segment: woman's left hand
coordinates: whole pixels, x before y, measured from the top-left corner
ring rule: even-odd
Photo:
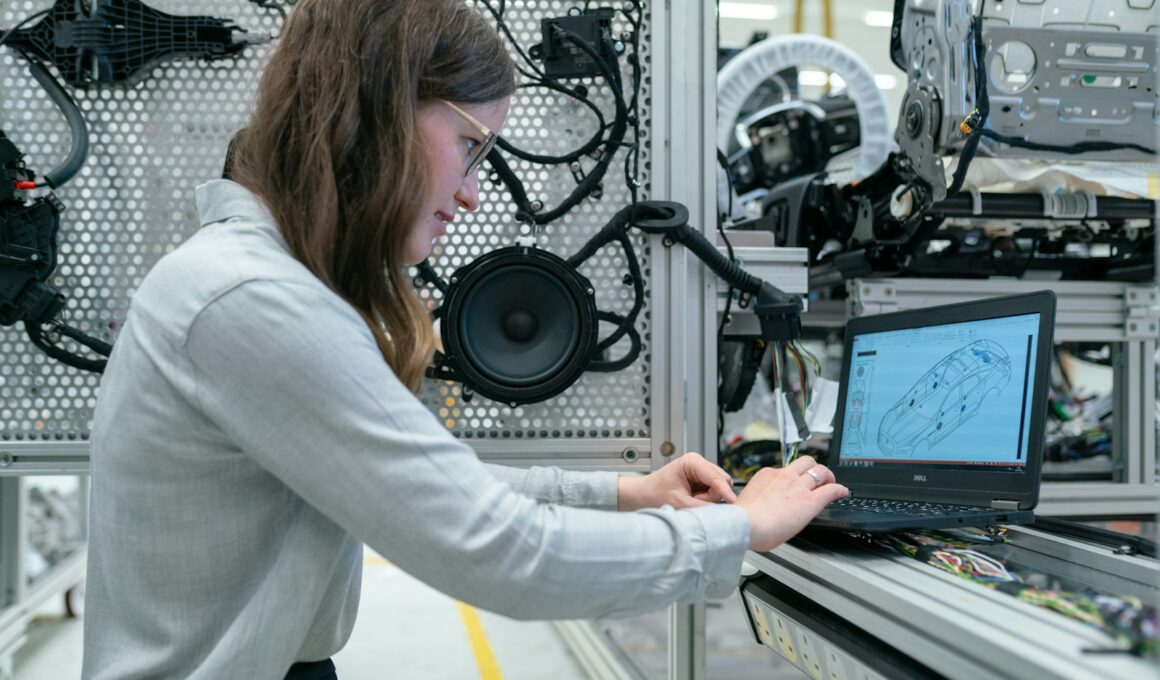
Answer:
[[[618,510],[626,511],[670,505],[676,508],[696,507],[721,502],[734,503],[737,499],[732,487],[732,480],[729,474],[697,453],[687,453],[643,477],[623,476],[618,479]]]

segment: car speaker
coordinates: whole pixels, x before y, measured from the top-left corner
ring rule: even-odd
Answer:
[[[592,284],[561,258],[543,250],[522,245],[495,250],[458,269],[451,277],[442,308],[441,332],[444,354],[440,362],[456,379],[481,396],[512,405],[542,401],[562,392],[575,382],[588,366],[598,339],[598,317]]]

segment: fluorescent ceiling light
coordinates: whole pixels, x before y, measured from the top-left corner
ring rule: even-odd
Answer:
[[[864,20],[867,25],[874,27],[891,27],[893,22],[893,11],[886,11],[877,10],[865,12]]]
[[[800,84],[807,86],[824,86],[827,82],[827,75],[824,71],[810,70],[801,70],[798,75],[798,80]]]
[[[824,71],[807,69],[799,72],[798,76],[798,80],[801,85],[818,87],[827,85],[827,81],[831,87],[837,88],[841,88],[845,86],[845,81],[841,76],[835,73],[828,74]]]
[[[775,6],[764,4],[736,2],[721,2],[719,6],[719,14],[720,18],[759,20],[771,20],[777,17],[778,11]]]
[[[804,86],[821,87],[827,85],[837,89],[845,87],[846,83],[842,77],[836,73],[828,74],[822,70],[807,69],[799,72],[798,77],[799,83]],[[898,87],[898,78],[890,74],[875,74],[874,79],[878,88],[884,90],[890,90]]]
[[[896,88],[898,84],[898,80],[896,76],[889,74],[875,74],[874,78],[877,86],[883,90],[891,90]]]

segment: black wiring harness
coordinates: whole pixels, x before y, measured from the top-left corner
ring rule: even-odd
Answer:
[[[563,21],[543,20],[544,41],[572,46],[584,56],[609,89],[612,96],[614,111],[611,122],[589,96],[588,88],[581,83],[571,84],[553,76],[534,59],[513,36],[504,18],[505,5],[502,1],[497,9],[489,0],[483,0],[482,4],[495,19],[498,29],[509,41],[524,63],[516,67],[526,80],[519,89],[545,89],[571,98],[593,112],[598,124],[595,134],[579,148],[557,156],[534,153],[518,148],[502,136],[488,157],[495,178],[507,188],[515,205],[517,221],[537,227],[548,224],[562,217],[586,199],[602,195],[602,182],[618,151],[627,147],[629,151],[625,158],[625,181],[634,203],[638,200],[640,139],[639,95],[642,84],[639,44],[643,21],[643,7],[638,0],[627,0],[627,9],[617,9],[631,28],[627,40],[615,39],[610,30],[610,9],[574,9],[570,16],[597,21],[596,43],[566,28]],[[578,184],[558,206],[550,208],[529,197],[526,187],[504,157],[504,153],[527,162],[548,166],[567,165]],[[618,62],[610,62],[608,58],[627,51],[626,57],[632,72],[632,94],[625,100],[624,85]],[[587,158],[595,158],[596,165],[585,173],[581,162]],[[632,142],[625,142],[630,127],[633,135]]]
[[[506,2],[479,1],[496,21],[498,31],[506,37],[522,61],[516,68],[525,80],[519,89],[543,89],[571,98],[592,112],[597,122],[596,132],[582,146],[557,156],[523,150],[501,135],[487,159],[494,179],[507,189],[516,208],[515,219],[535,230],[563,217],[587,199],[602,197],[604,180],[618,151],[627,148],[623,173],[632,202],[609,221],[601,232],[566,262],[576,269],[603,246],[616,241],[624,253],[629,271],[624,281],[633,287],[633,304],[626,315],[600,310],[598,320],[615,325],[615,329],[597,344],[586,371],[613,372],[625,369],[638,359],[643,344],[635,327],[644,303],[644,274],[628,231],[639,200],[640,125],[639,100],[642,83],[639,44],[644,17],[640,0],[627,0],[625,8],[611,9],[573,9],[570,18],[588,19],[597,26],[595,43],[565,27],[562,20],[544,19],[544,42],[530,54],[513,35],[505,19]],[[590,99],[586,84],[566,82],[538,63],[532,54],[544,54],[547,42],[571,46],[585,58],[610,91],[614,109],[610,122],[600,107]],[[529,196],[525,185],[505,158],[505,153],[525,162],[548,166],[566,165],[578,184],[556,207],[547,208]],[[419,277],[446,294],[448,287],[427,261],[418,266]],[[632,74],[631,95],[626,101],[619,62],[608,58],[624,53]],[[610,17],[618,11],[632,30],[618,40],[611,33]],[[625,355],[614,359],[605,358],[611,347],[626,336],[631,344]],[[582,164],[585,159],[595,159],[595,166],[585,172]],[[631,128],[632,142],[625,142]]]
[[[31,342],[50,357],[78,369],[103,373],[113,346],[68,325],[63,319],[66,297],[49,281],[57,262],[57,236],[64,207],[53,191],[71,180],[83,166],[90,150],[87,124],[76,103],[45,66],[51,62],[67,82],[78,87],[136,81],[153,65],[177,56],[217,59],[240,53],[248,44],[268,40],[268,36],[246,33],[229,21],[205,16],[173,16],[151,8],[139,0],[110,0],[92,8],[72,0],[57,0],[51,7],[26,17],[0,35],[0,44],[16,49],[28,62],[29,71],[66,118],[72,138],[70,154],[55,168],[39,178],[25,166],[23,154],[0,130],[0,326],[23,322]],[[60,346],[64,337],[102,358],[88,357]],[[250,0],[256,7],[286,14],[273,0]]]
[[[78,106],[40,62],[29,57],[30,72],[66,117],[73,141],[70,152],[59,166],[39,178],[26,167],[23,155],[4,133],[0,130],[0,325],[12,325],[22,320],[31,342],[50,357],[75,368],[102,373],[113,347],[108,343],[88,335],[64,322],[65,296],[48,281],[56,266],[57,245],[56,240],[64,207],[52,191],[72,179],[84,164],[90,146],[87,127]],[[78,354],[61,346],[60,341],[65,336],[103,358],[96,359]],[[0,45],[17,29],[13,28],[0,37]],[[48,190],[44,195],[32,195],[39,190]],[[34,15],[17,26],[27,23],[38,15]]]

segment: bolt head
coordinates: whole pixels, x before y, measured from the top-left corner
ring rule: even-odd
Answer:
[[[917,138],[921,133],[923,129],[923,122],[924,113],[922,103],[916,100],[912,100],[906,107],[904,118],[904,127],[908,135],[912,138]]]

